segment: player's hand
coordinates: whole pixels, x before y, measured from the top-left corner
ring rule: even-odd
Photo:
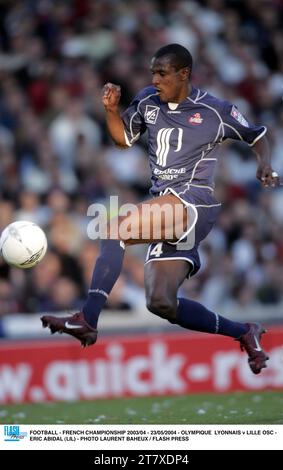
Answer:
[[[102,102],[104,106],[107,110],[116,110],[118,106],[120,100],[121,92],[121,87],[117,85],[110,83],[108,83],[104,85],[103,89]]]
[[[261,182],[264,187],[275,187],[280,185],[280,179],[278,173],[273,170],[270,166],[259,166],[257,170],[257,175],[256,173],[257,179]]]

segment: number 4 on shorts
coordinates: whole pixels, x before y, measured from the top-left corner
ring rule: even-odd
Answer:
[[[163,252],[162,248],[163,246],[163,242],[159,242],[152,250],[151,249],[150,256],[160,257]]]

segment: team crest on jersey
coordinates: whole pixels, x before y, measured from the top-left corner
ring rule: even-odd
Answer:
[[[160,108],[156,106],[146,105],[146,108],[144,116],[145,120],[145,122],[151,124],[155,124],[157,119]]]
[[[243,116],[238,110],[235,106],[233,106],[230,114],[231,114],[232,117],[245,127],[249,127],[249,125],[245,118]]]
[[[192,116],[190,116],[188,120],[190,124],[196,125],[201,124],[203,122],[203,118],[202,118],[200,113],[196,113]]]

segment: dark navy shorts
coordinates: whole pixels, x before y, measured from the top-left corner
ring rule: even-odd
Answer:
[[[213,191],[209,188],[186,183],[176,187],[169,187],[163,194],[173,193],[179,198],[188,209],[188,230],[180,238],[177,242],[173,243],[164,241],[150,244],[147,254],[145,264],[153,261],[172,260],[184,260],[188,262],[190,266],[188,270],[188,278],[197,273],[200,268],[200,260],[198,252],[199,243],[208,235],[215,223],[221,207],[221,203],[214,198]]]

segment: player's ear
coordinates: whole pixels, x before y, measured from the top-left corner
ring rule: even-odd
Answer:
[[[188,80],[190,73],[190,71],[188,67],[184,67],[186,68],[182,68],[180,71],[181,79],[184,80]]]

